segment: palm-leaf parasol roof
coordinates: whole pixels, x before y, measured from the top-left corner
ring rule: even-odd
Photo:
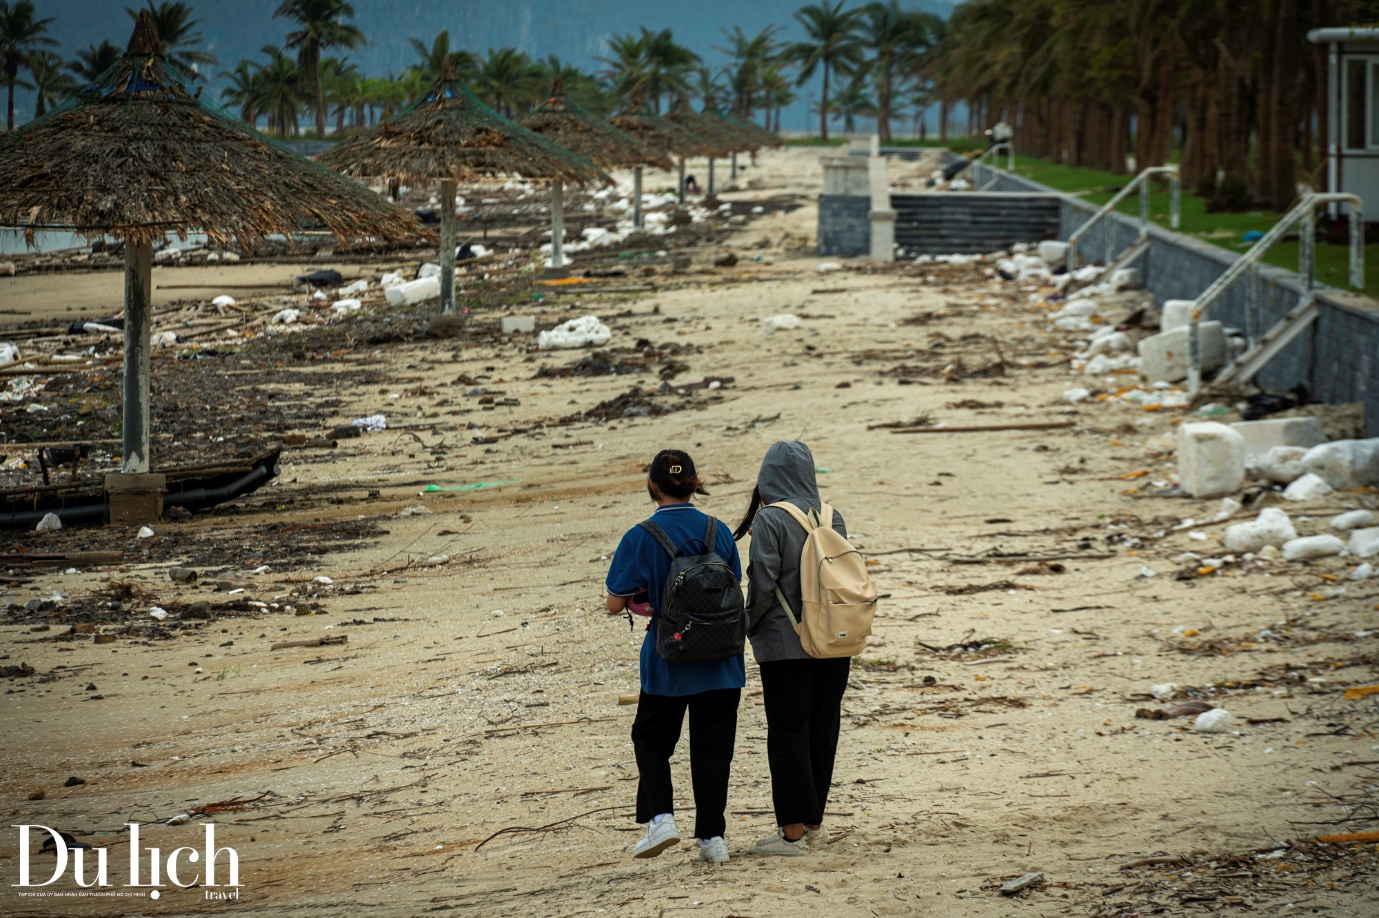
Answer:
[[[548,139],[605,169],[646,165],[664,169],[672,168],[673,164],[664,151],[664,146],[652,147],[588,112],[567,97],[562,82],[558,80],[549,97],[530,113],[519,120],[521,125]]]
[[[667,114],[666,119],[701,138],[708,148],[704,154],[714,158],[722,158],[734,152],[750,149],[749,144],[740,136],[728,130],[722,123],[701,114],[694,112],[686,100],[682,98],[674,104]]]
[[[62,106],[18,130],[0,136],[0,225],[23,227],[30,242],[36,229],[66,227],[87,235],[109,234],[139,245],[162,240],[170,232],[202,231],[216,244],[236,242],[250,250],[266,236],[321,225],[344,241],[371,239],[395,243],[427,234],[410,214],[342,177],[276,144],[203,98],[193,84],[194,75],[169,62],[161,51],[153,22],[145,10],[139,15],[127,52],[120,62]]]
[[[641,105],[636,108],[631,108],[609,119],[614,127],[634,137],[652,149],[663,150],[681,157],[707,155],[715,150],[715,146],[705,142],[700,136],[674,122],[653,113],[648,105]]]
[[[704,107],[699,114],[700,118],[712,125],[725,137],[739,144],[737,151],[757,151],[765,142],[752,127],[746,128],[725,116],[712,100],[706,100]]]
[[[388,176],[411,182],[449,178],[461,183],[502,176],[557,180],[577,184],[600,180],[601,172],[595,165],[494,111],[474,96],[447,64],[439,80],[418,102],[392,119],[356,135],[317,157],[319,162],[348,175],[364,177]]]
[[[748,138],[760,145],[767,145],[778,148],[783,142],[777,135],[751,120],[740,115],[715,109],[709,109],[705,112],[717,116]]]

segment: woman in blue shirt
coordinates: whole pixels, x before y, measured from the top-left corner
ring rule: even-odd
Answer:
[[[706,661],[668,661],[656,650],[656,609],[661,608],[661,591],[672,560],[652,535],[638,525],[625,533],[613,558],[606,582],[608,612],[615,614],[628,610],[652,616],[640,653],[641,693],[631,735],[639,774],[635,820],[649,827],[634,849],[635,858],[652,858],[681,841],[674,817],[674,795],[669,762],[679,738],[686,711],[690,717],[690,757],[696,813],[695,837],[700,840],[698,859],[719,864],[730,859],[724,836],[728,780],[734,745],[738,705],[745,680],[744,654]],[[677,450],[663,450],[651,461],[647,490],[657,507],[651,519],[678,545],[702,552],[708,517],[689,503],[694,493],[706,495],[689,455]],[[740,559],[730,529],[717,521],[714,551],[729,564],[736,579],[741,579]]]

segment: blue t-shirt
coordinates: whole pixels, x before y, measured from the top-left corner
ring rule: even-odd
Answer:
[[[656,650],[656,620],[653,615],[640,652],[641,689],[648,694],[667,696],[684,696],[719,689],[741,688],[745,686],[745,662],[743,654],[712,661],[667,661]],[[613,596],[630,597],[642,588],[647,588],[652,609],[660,609],[661,590],[670,568],[671,557],[642,527],[634,527],[624,535],[613,558],[606,581],[607,592]],[[705,533],[707,516],[689,503],[658,507],[652,518],[678,546],[692,541],[691,550],[698,550]],[[718,521],[715,551],[726,561],[740,582],[742,572],[737,547],[727,526]]]

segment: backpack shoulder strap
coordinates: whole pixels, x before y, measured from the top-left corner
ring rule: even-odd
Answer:
[[[831,529],[832,527],[834,512],[830,504],[826,502],[821,502],[821,509],[819,513],[819,524],[820,528]]]
[[[716,551],[717,519],[710,515],[706,515],[706,530],[704,538],[704,547],[703,554],[708,554]]]
[[[648,532],[661,547],[674,559],[679,556],[679,550],[661,526],[652,520],[648,519],[637,523],[638,527]]]
[[[797,507],[792,503],[788,501],[779,501],[765,506],[778,508],[784,510],[802,526],[808,531],[812,530],[814,526],[813,522]]]

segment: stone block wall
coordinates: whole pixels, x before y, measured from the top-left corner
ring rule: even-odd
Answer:
[[[871,208],[871,196],[826,194],[820,196],[818,219],[818,254],[822,256],[846,257],[871,254],[871,229],[869,215]]]

